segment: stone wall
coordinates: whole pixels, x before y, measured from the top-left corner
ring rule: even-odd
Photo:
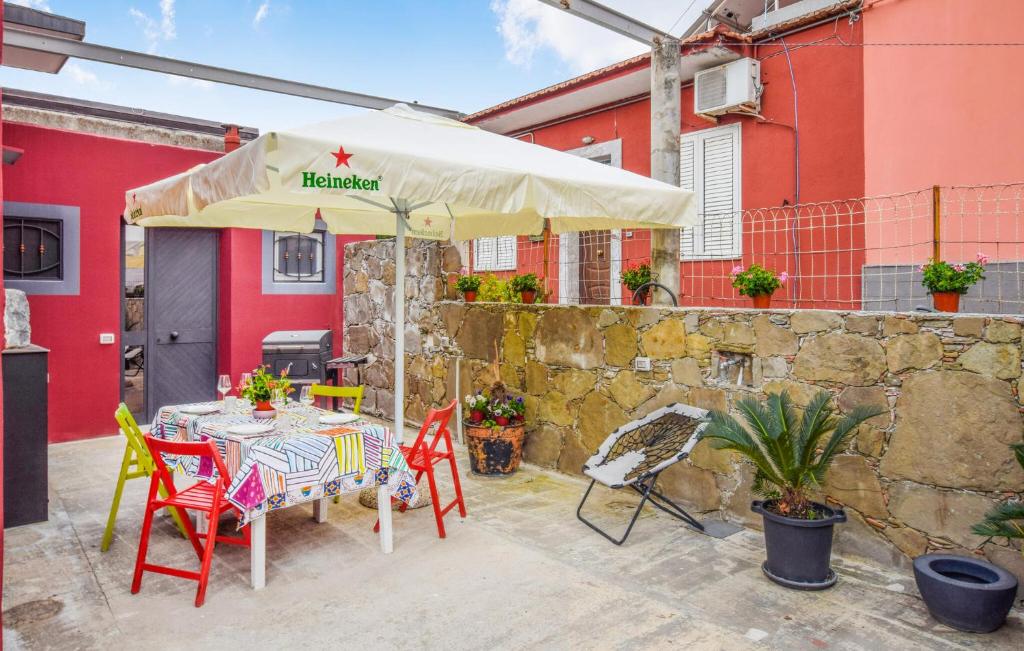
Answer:
[[[909,558],[928,551],[947,550],[981,553],[1024,578],[1024,566],[1019,551],[974,537],[969,530],[995,502],[1024,491],[1024,476],[1007,445],[1022,440],[1021,358],[1024,317],[911,313],[539,306],[446,301],[446,276],[461,267],[457,249],[434,242],[414,242],[407,251],[406,417],[420,422],[427,409],[500,380],[526,397],[528,433],[526,461],[576,475],[584,462],[613,428],[674,401],[712,409],[733,409],[738,399],[786,389],[802,405],[818,390],[830,391],[843,412],[863,403],[886,411],[863,426],[831,470],[821,498],[846,506],[850,521],[837,529],[836,550],[889,564],[908,565]],[[384,417],[392,415],[394,246],[391,239],[347,245],[345,271],[345,351],[368,353],[366,410]],[[677,464],[662,475],[663,489],[695,510],[757,527],[761,523],[750,511],[752,466],[702,441],[688,463]],[[731,356],[745,362],[742,384],[736,368],[719,364]],[[637,355],[651,358],[651,372],[632,370]]]
[[[842,412],[861,404],[880,407],[885,412],[861,427],[845,453],[838,458],[822,491],[828,500],[846,506],[851,521],[839,529],[837,549],[889,563],[906,564],[908,557],[935,550],[975,550],[1024,575],[1019,551],[983,541],[969,530],[996,501],[1024,490],[1024,476],[1007,445],[1022,440],[1021,398],[1017,387],[1021,374],[1021,318],[962,315],[731,310],[534,306],[446,302],[420,312],[420,353],[409,355],[409,413],[454,397],[453,358],[462,356],[461,394],[501,381],[526,395],[529,436],[524,453],[528,462],[574,474],[611,430],[668,403],[682,402],[710,409],[732,409],[739,398],[786,390],[803,406],[817,390],[829,390]],[[663,475],[664,489],[697,510],[758,527],[760,521],[750,512],[752,467],[703,441],[694,450],[691,463],[677,464]],[[730,355],[746,362],[742,387],[736,368],[719,366]],[[632,370],[637,355],[651,358],[651,372]]]
[[[366,413],[388,418],[394,417],[394,341],[395,239],[380,239],[346,244],[344,262],[344,317],[343,348],[346,354],[367,354],[368,361],[362,372],[361,382],[366,386],[362,408]],[[406,303],[406,351],[411,359],[422,352],[422,342],[417,324],[428,319],[430,306],[447,297],[448,285],[443,279],[446,271],[459,271],[461,263],[457,248],[426,240],[409,240],[406,252],[406,275],[404,288]],[[348,370],[345,376],[346,383],[357,383],[356,371]],[[423,410],[406,415],[413,420],[422,419]]]

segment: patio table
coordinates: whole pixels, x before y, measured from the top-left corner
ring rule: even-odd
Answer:
[[[233,411],[224,411],[223,402],[197,403],[219,407],[219,411],[203,415],[182,412],[183,405],[164,406],[158,410],[151,427],[152,435],[165,439],[183,441],[214,440],[232,476],[227,498],[242,512],[242,523],[251,525],[251,582],[254,590],[265,586],[266,514],[271,511],[313,501],[316,522],[326,522],[327,502],[335,495],[377,487],[381,546],[383,553],[392,552],[391,496],[410,503],[416,495],[415,481],[391,429],[362,419],[345,425],[319,424],[318,416],[332,412],[290,401],[272,421],[254,419],[240,404]],[[164,458],[171,469],[196,478],[210,478],[215,469],[193,457]],[[234,426],[248,423],[272,423],[275,431],[255,436],[235,434],[229,431]]]

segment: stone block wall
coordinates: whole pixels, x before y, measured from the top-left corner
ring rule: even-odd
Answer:
[[[1018,386],[1021,377],[1022,317],[936,314],[543,306],[445,302],[420,313],[421,353],[409,355],[409,413],[454,397],[453,359],[462,356],[460,390],[464,394],[499,380],[526,396],[529,437],[524,451],[528,462],[574,474],[611,430],[668,403],[682,402],[709,409],[732,410],[740,398],[785,390],[802,406],[819,390],[829,391],[842,412],[864,403],[885,411],[861,427],[843,455],[838,458],[819,497],[846,507],[851,521],[838,529],[837,549],[901,566],[924,551],[949,550],[980,553],[1024,575],[1019,551],[971,535],[969,527],[999,500],[1024,491],[1024,474],[1013,458],[1008,444],[1022,441],[1022,404]],[[758,527],[760,522],[750,511],[752,466],[704,441],[696,446],[690,463],[678,464],[662,475],[663,489],[697,510]],[[636,356],[650,357],[653,369],[643,372],[632,369]],[[741,359],[746,377],[739,378],[738,367],[719,364],[727,358]]]
[[[434,242],[414,242],[407,251],[406,416],[420,422],[428,409],[500,380],[526,397],[528,434],[525,456],[532,463],[574,475],[611,430],[668,403],[682,402],[710,409],[732,410],[739,399],[787,389],[798,404],[806,404],[817,390],[829,391],[842,412],[864,403],[886,412],[863,425],[833,467],[819,497],[846,507],[850,522],[837,528],[836,550],[906,567],[910,558],[927,551],[949,550],[981,554],[1024,577],[1020,550],[984,541],[969,530],[994,503],[1024,492],[1024,476],[1007,446],[1024,438],[1021,392],[1023,316],[958,314],[558,306],[452,302],[445,277],[462,266],[457,248]],[[348,244],[345,268],[345,350],[368,355],[366,412],[388,417],[393,410],[393,240]],[[663,489],[695,510],[757,527],[761,523],[750,511],[752,466],[702,441],[688,462],[675,465],[662,475]],[[634,371],[633,362],[639,355],[652,359],[650,372]],[[736,367],[720,364],[727,358],[741,361]]]

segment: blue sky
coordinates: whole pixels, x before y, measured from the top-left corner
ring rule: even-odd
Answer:
[[[644,47],[530,0],[14,0],[28,5],[86,21],[86,41],[344,89],[472,112],[643,51]],[[0,67],[0,85],[241,124],[267,130],[323,120],[357,110],[338,105],[177,78],[72,59],[58,76]],[[607,3],[657,26],[678,33],[688,26],[706,0],[611,0]]]

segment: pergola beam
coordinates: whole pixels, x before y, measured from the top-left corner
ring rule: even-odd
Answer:
[[[588,0],[539,0],[543,3],[571,14],[610,30],[623,36],[628,37],[650,46],[659,43],[663,40],[673,38],[670,34],[596,2]]]
[[[3,31],[3,45],[62,55],[76,58],[219,83],[370,109],[384,109],[402,101],[397,99],[375,96],[212,66],[85,42],[59,38],[17,29],[7,25]],[[421,110],[457,120],[464,115],[457,111],[410,102],[406,102]]]

